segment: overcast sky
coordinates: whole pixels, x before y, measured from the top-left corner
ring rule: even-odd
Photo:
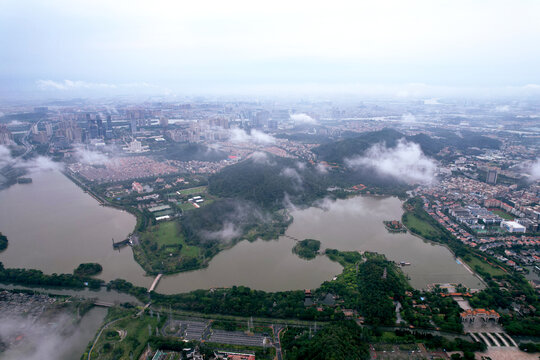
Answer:
[[[113,91],[140,89],[147,91],[194,91],[261,88],[280,85],[296,88],[352,88],[378,85],[395,89],[412,83],[426,87],[538,89],[540,82],[540,1],[534,0],[442,0],[296,1],[292,0],[254,1],[223,0],[219,1],[55,0],[0,0],[0,86],[4,92],[12,88],[23,88],[46,92],[70,92],[78,90]]]

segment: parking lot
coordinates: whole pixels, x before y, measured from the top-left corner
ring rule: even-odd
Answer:
[[[255,334],[249,335],[245,333],[237,331],[213,330],[212,329],[210,337],[208,341],[218,343],[239,345],[250,346],[264,346],[264,342],[265,336],[259,334]]]

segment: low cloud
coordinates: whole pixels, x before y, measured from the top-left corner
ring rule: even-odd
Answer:
[[[250,155],[250,157],[255,163],[267,165],[271,165],[276,164],[270,160],[270,158],[267,153],[260,151],[256,151]]]
[[[298,169],[302,171],[306,169],[306,163],[305,163],[298,161],[299,162],[295,162],[297,163],[295,164]]]
[[[107,155],[101,152],[89,150],[84,148],[83,145],[75,148],[75,156],[78,161],[84,164],[95,165],[103,165],[107,163],[111,160]]]
[[[56,81],[48,79],[44,80],[36,80],[37,87],[42,90],[57,90],[61,91],[78,90],[95,90],[118,89],[145,89],[143,88],[152,89],[159,89],[159,87],[155,85],[143,82],[127,83],[114,84],[110,83],[100,83],[77,80],[70,80]]]
[[[290,197],[288,193],[286,193],[284,194],[283,203],[284,207],[289,210],[293,212],[298,210],[298,207],[295,206]]]
[[[345,160],[346,164],[353,169],[370,168],[377,172],[380,176],[388,176],[412,184],[432,184],[435,180],[435,175],[437,167],[435,161],[425,156],[418,144],[401,139],[394,148],[387,148],[384,143],[375,145],[368,149],[364,155]]]
[[[315,168],[318,173],[323,174],[327,174],[328,172],[328,167],[320,163],[318,163]]]
[[[416,121],[416,116],[410,113],[407,113],[402,115],[401,120],[404,123],[415,123]]]
[[[498,105],[500,106],[496,106],[495,111],[498,112],[508,112],[510,110],[510,106],[508,105]]]
[[[0,144],[0,168],[8,165],[13,167],[25,169],[31,172],[35,172],[57,170],[63,170],[63,164],[61,163],[52,161],[50,158],[44,156],[40,156],[26,160],[22,160],[16,159],[11,156],[11,151],[6,147]]]
[[[244,234],[246,227],[268,222],[270,219],[269,215],[261,212],[260,208],[252,203],[233,200],[226,206],[222,208],[219,218],[214,221],[211,226],[201,230],[197,230],[201,238],[206,241],[217,241],[229,244],[232,240],[240,238]]]
[[[17,126],[24,125],[25,123],[18,120],[13,120],[8,123],[8,126]]]
[[[290,115],[290,119],[294,121],[296,126],[297,125],[315,125],[318,123],[315,119],[308,115],[304,113],[299,113],[297,114],[292,114]]]
[[[38,321],[34,321],[23,316],[7,314],[3,314],[0,318],[0,339],[7,340],[14,339],[19,336],[23,335],[22,343],[8,348],[6,351],[1,353],[1,358],[7,360],[17,360],[22,358],[32,360],[53,360],[69,358],[73,357],[74,352],[80,351],[77,344],[81,338],[90,338],[92,335],[88,329],[73,325],[73,319],[66,315],[62,314],[49,319],[48,323]]]
[[[266,144],[270,144],[275,143],[275,138],[265,133],[258,130],[253,129],[249,134],[243,129],[236,128],[230,130],[230,141],[236,143],[245,143]]]
[[[63,170],[63,164],[58,162],[54,162],[54,161],[47,157],[42,156],[38,156],[29,160],[16,163],[15,167],[25,168],[31,172],[54,171],[54,170],[59,171]]]
[[[303,182],[302,178],[295,168],[285,167],[280,173],[280,175],[289,178],[293,180],[293,184],[294,188],[298,191],[301,190]]]
[[[0,145],[0,168],[2,168],[10,164],[14,161],[11,155],[11,151],[6,146],[2,145]]]
[[[540,158],[539,158],[531,164],[528,169],[528,173],[530,174],[530,180],[534,182],[540,180]]]
[[[222,242],[229,242],[234,239],[242,235],[242,231],[240,227],[236,226],[233,222],[227,222],[223,224],[222,230],[216,231],[203,231],[202,234],[203,237],[208,240],[216,240]]]
[[[117,86],[113,84],[101,83],[96,83],[81,81],[65,80],[60,82],[51,80],[37,80],[36,84],[40,89],[44,90],[48,90],[52,89],[57,90],[62,90],[85,89],[113,89],[117,87]]]

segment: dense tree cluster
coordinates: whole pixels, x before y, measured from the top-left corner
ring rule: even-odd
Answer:
[[[194,211],[186,212],[181,221],[181,227],[187,243],[191,245],[196,245],[203,248],[205,258],[210,258],[216,254],[223,248],[229,246],[242,238],[253,240],[260,238],[266,239],[275,238],[284,232],[290,221],[282,212],[268,213],[251,202],[228,199],[221,199]]]
[[[519,348],[523,351],[531,353],[536,353],[540,352],[540,345],[539,343],[525,342],[527,343],[523,343],[519,344]]]
[[[103,269],[101,265],[97,263],[81,263],[74,271],[75,276],[83,277],[96,275],[102,272]]]
[[[58,274],[54,273],[50,275],[44,274],[41,270],[28,269],[4,268],[3,264],[0,261],[0,282],[5,283],[9,283],[32,286],[49,286],[73,288],[83,288],[87,286],[91,288],[99,288],[104,281],[87,277],[81,277],[70,274]]]
[[[1,233],[0,234],[0,252],[6,249],[8,245],[8,240],[6,236]]]
[[[301,258],[306,259],[311,259],[315,258],[320,248],[320,241],[313,239],[306,239],[301,241],[297,242],[292,251],[296,254]]]
[[[418,331],[411,331],[403,329],[399,329],[394,331],[395,334],[399,343],[412,343],[420,340],[421,342],[425,344],[428,349],[443,349],[447,351],[461,351],[474,353],[480,351],[485,351],[487,348],[486,344],[481,342],[470,342],[457,337],[455,340],[450,340],[445,337],[439,335],[435,335]]]
[[[391,325],[395,323],[395,308],[393,300],[399,298],[404,293],[406,284],[402,274],[398,273],[396,266],[383,258],[379,257],[374,257],[369,259],[358,267],[359,301],[359,305],[361,312],[367,323],[375,325],[383,324],[386,325]]]
[[[460,137],[451,131],[438,130],[436,139],[425,134],[419,134],[412,136],[407,136],[393,129],[385,128],[384,130],[363,133],[347,139],[322,145],[313,150],[318,155],[320,159],[335,163],[343,163],[345,159],[358,155],[362,155],[365,151],[375,144],[380,143],[384,143],[386,147],[391,148],[395,147],[400,139],[416,143],[420,146],[424,154],[433,157],[438,157],[438,153],[445,147],[457,149],[466,152],[473,148],[481,148],[498,149],[501,145],[500,141],[477,134],[473,132],[463,131]]]
[[[209,178],[209,191],[213,194],[222,197],[248,200],[265,209],[272,210],[283,208],[286,197],[295,203],[302,204],[307,204],[326,195],[328,186],[332,183],[329,176],[318,172],[312,164],[300,163],[295,160],[277,157],[277,156],[266,155],[265,161],[252,159],[227,167]]]
[[[287,359],[294,360],[338,360],[369,359],[369,348],[368,344],[369,338],[367,330],[360,327],[353,320],[345,320],[332,323],[326,326],[315,334],[311,334],[309,330],[305,328],[287,328],[281,338],[282,347]]]

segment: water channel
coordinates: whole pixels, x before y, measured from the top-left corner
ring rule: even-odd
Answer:
[[[102,206],[59,172],[34,173],[32,184],[16,185],[0,192],[0,229],[9,239],[9,248],[0,255],[0,259],[6,267],[23,267],[40,269],[47,273],[70,273],[80,262],[98,262],[105,268],[100,277],[106,280],[123,278],[137,285],[148,287],[152,281],[134,260],[130,248],[125,248],[119,252],[112,249],[111,238],[122,239],[134,228],[135,218],[127,212]],[[334,248],[342,250],[376,251],[384,254],[391,260],[412,263],[403,268],[415,288],[425,288],[428,284],[438,282],[456,282],[474,288],[482,287],[480,281],[454,259],[450,251],[442,246],[426,241],[407,233],[389,234],[382,224],[383,220],[400,219],[402,211],[400,200],[394,197],[357,197],[345,200],[321,202],[320,206],[291,212],[295,220],[285,234],[299,239],[312,238],[320,240],[323,248]],[[313,288],[341,272],[341,267],[322,255],[311,261],[302,260],[291,252],[295,240],[285,237],[270,241],[242,242],[216,256],[205,269],[163,277],[156,291],[164,293],[175,293],[207,288],[241,285],[268,291]]]

